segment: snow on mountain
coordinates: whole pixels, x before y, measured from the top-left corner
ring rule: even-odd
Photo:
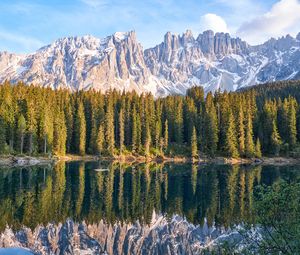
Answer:
[[[277,39],[273,38],[261,45],[251,46],[239,38],[231,38],[228,33],[213,33],[213,31],[206,31],[196,37],[188,30],[181,35],[166,34],[162,43],[152,48],[144,50],[137,40],[135,32],[118,32],[105,38],[100,39],[90,36],[62,38],[42,48],[31,54],[23,55],[0,52],[0,83],[9,80],[14,83],[21,81],[55,89],[60,88],[67,88],[72,91],[93,89],[105,92],[110,89],[143,92],[150,92],[157,96],[162,96],[175,93],[184,94],[187,89],[192,86],[203,86],[206,92],[218,89],[231,91],[243,87],[273,81],[300,78],[300,32],[295,39],[289,35]]]

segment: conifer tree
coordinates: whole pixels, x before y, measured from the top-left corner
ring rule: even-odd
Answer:
[[[110,98],[108,98],[107,107],[105,117],[105,126],[106,124],[105,130],[105,134],[107,146],[107,151],[110,156],[113,156],[114,154],[115,145],[114,126],[114,117],[112,97],[110,93]]]
[[[262,136],[259,138],[263,139],[261,141],[263,146],[262,147],[264,152],[274,153],[274,149],[273,145],[272,138],[274,128],[274,124],[275,125],[277,132],[274,134],[278,133],[276,122],[277,111],[276,102],[271,100],[266,100],[264,103],[261,120],[262,126]]]
[[[291,148],[293,148],[295,145],[297,141],[297,132],[296,113],[296,102],[293,98],[289,98],[289,106],[288,119],[287,124],[288,122],[288,142]]]
[[[155,129],[155,149],[158,150],[160,145],[161,133],[161,123],[158,119],[156,122]]]
[[[196,129],[194,126],[193,129],[191,139],[191,155],[193,159],[197,159],[198,154],[197,139]]]
[[[74,128],[75,132],[75,136],[76,152],[80,154],[80,155],[84,155],[85,154],[86,138],[86,123],[84,111],[84,107],[82,101],[79,101],[78,103],[76,115],[75,120],[75,126]]]
[[[41,134],[43,141],[43,153],[46,154],[47,154],[48,150],[51,149],[53,142],[53,131],[54,133],[53,126],[53,118],[51,110],[50,110],[48,105],[44,105],[43,108],[41,115],[42,115],[40,119],[41,129]]]
[[[226,155],[230,157],[237,158],[239,155],[237,147],[237,142],[236,138],[235,129],[234,119],[232,114],[231,111],[229,111],[228,116],[228,121],[225,136],[225,146],[224,151]]]
[[[255,155],[257,158],[261,158],[262,157],[261,146],[259,138],[258,137],[256,142],[255,149]]]
[[[273,127],[271,138],[271,146],[273,147],[271,147],[274,154],[274,155],[278,156],[280,151],[280,149],[282,142],[281,138],[279,134],[275,120],[274,120],[272,125]]]
[[[23,115],[21,114],[18,119],[18,124],[17,122],[18,128],[18,134],[20,138],[20,154],[23,154],[24,143],[24,139],[26,128],[26,121]]]
[[[53,143],[53,151],[55,155],[60,156],[64,156],[66,151],[67,131],[66,125],[65,122],[65,116],[63,111],[58,111],[54,120],[54,131],[53,138],[54,136]]]
[[[97,124],[95,118],[95,116],[93,116],[92,119],[93,119],[92,122],[92,126],[91,130],[90,139],[89,147],[88,149],[89,153],[93,153],[97,154],[97,137],[98,133]],[[88,130],[87,131],[88,133]]]
[[[137,152],[137,146],[138,148],[137,141],[138,133],[138,129],[137,124],[138,126],[137,119],[137,115],[136,108],[134,105],[132,113],[132,152],[135,153]]]
[[[10,84],[10,83],[6,81],[2,86],[1,84],[0,105],[0,114],[3,120],[6,131],[6,137],[9,143],[10,151],[13,152],[14,137],[15,115],[17,106],[16,105],[15,94],[14,96],[13,88]]]
[[[277,123],[281,123],[278,128],[279,133],[283,140],[288,143],[288,117],[289,105],[287,99],[284,99],[283,103],[280,97],[277,101]]]
[[[225,147],[226,149],[226,138],[228,130],[228,123],[229,111],[231,110],[228,93],[225,90],[225,92],[221,94],[221,92],[216,92],[215,96],[215,100],[216,108],[218,119],[219,132],[218,135],[219,135],[218,144],[219,149],[224,150]]]
[[[149,124],[147,124],[146,129],[146,133],[145,148],[145,156],[148,157],[150,156],[150,152],[151,140],[151,135],[150,131]]]
[[[183,123],[184,129],[184,141],[189,143],[190,145],[194,125],[195,125],[196,121],[197,110],[195,104],[194,100],[188,97],[185,98],[184,111]]]
[[[119,113],[119,145],[120,155],[122,155],[124,150],[124,111],[122,108]]]
[[[138,111],[136,118],[137,128],[137,135],[136,140],[137,152],[141,152],[142,150],[142,128],[141,117]]]
[[[69,152],[71,152],[73,138],[74,118],[74,110],[75,104],[73,99],[67,96],[66,95],[64,100],[65,106],[64,112],[65,118],[65,122],[67,133],[66,150]]]
[[[96,145],[97,147],[97,152],[100,157],[103,151],[104,139],[104,130],[103,125],[100,124],[98,130]]]
[[[4,153],[5,152],[6,142],[6,132],[5,125],[4,121],[2,117],[0,117],[0,153]]]
[[[130,148],[132,145],[132,138],[133,124],[133,120],[132,116],[133,110],[131,106],[131,101],[127,98],[126,97],[125,106],[125,124],[124,122],[125,128],[125,145],[129,146]]]
[[[245,153],[245,133],[244,116],[244,112],[242,106],[242,104],[239,105],[238,118],[238,139],[239,151],[240,155],[244,155]],[[247,138],[249,139],[249,134],[250,136],[248,129],[250,128],[248,122],[247,130],[248,134]]]
[[[182,101],[181,97],[176,97],[175,100],[175,132],[174,137],[175,141],[177,144],[181,144],[183,140],[182,138],[183,132],[183,112]]]
[[[160,155],[163,156],[164,154],[163,149],[164,151],[164,139],[162,136],[160,139],[159,151],[160,149]]]
[[[28,97],[26,103],[28,104],[26,105],[27,111],[27,129],[29,137],[29,154],[32,154],[34,150],[34,141],[36,133],[36,127],[37,125],[35,107],[35,103],[33,99],[34,98]]]
[[[165,120],[164,129],[164,148],[167,149],[169,145],[169,129],[168,120]]]
[[[204,126],[204,134],[203,136],[205,140],[205,149],[208,154],[212,157],[215,155],[217,149],[218,137],[218,122],[216,109],[213,101],[212,94],[208,92],[207,97],[205,103],[205,110],[206,108]]]
[[[247,124],[246,129],[246,140],[245,153],[246,157],[253,157],[255,154],[255,147],[253,139],[253,130],[252,117],[250,112],[248,112]]]

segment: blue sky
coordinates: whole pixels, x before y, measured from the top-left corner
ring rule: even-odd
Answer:
[[[0,0],[0,51],[4,50],[13,52],[24,53],[31,52],[61,37],[90,34],[99,37],[104,37],[118,31],[124,31],[135,30],[139,40],[145,48],[154,46],[163,40],[163,35],[168,31],[176,33],[183,33],[187,28],[193,31],[194,36],[206,29],[212,29],[216,31],[228,31],[234,36],[239,36],[252,44],[262,42],[271,36],[276,37],[289,33],[293,35],[300,31],[300,2],[295,0],[191,0],[81,0]]]

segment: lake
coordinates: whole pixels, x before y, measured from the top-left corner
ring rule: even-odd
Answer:
[[[103,254],[182,254],[195,254],[206,248],[214,241],[232,234],[232,226],[236,226],[245,220],[250,221],[253,217],[253,192],[258,184],[270,185],[282,179],[289,181],[300,178],[300,166],[261,166],[218,165],[160,164],[155,163],[132,165],[118,163],[80,162],[58,162],[55,166],[15,168],[0,168],[0,247],[21,247],[29,249],[37,254]],[[108,168],[109,171],[94,171],[98,168]]]

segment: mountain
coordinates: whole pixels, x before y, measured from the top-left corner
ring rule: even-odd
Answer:
[[[18,55],[10,54],[5,52],[0,55],[0,81],[10,80],[14,83],[21,80],[27,83],[32,83],[54,88],[67,88],[73,91],[84,89],[85,90],[92,88],[104,91],[111,88],[131,90],[133,89],[140,93],[144,91],[149,83],[149,71],[145,65],[142,47],[137,41],[134,31],[126,33],[117,33],[104,39],[99,39],[91,36],[63,38],[56,41],[52,44],[48,45],[29,55]]]
[[[189,30],[181,36],[168,33],[165,35],[164,42],[154,48],[145,51],[145,62],[150,69],[152,74],[160,78],[163,88],[170,93],[183,93],[189,87],[193,85],[202,85],[206,91],[213,91],[220,88],[223,90],[235,90],[243,87],[272,81],[292,79],[300,75],[300,32],[296,39],[288,35],[277,40],[271,39],[262,45],[252,46],[238,38],[231,38],[229,34],[219,33],[214,34],[212,31],[206,31],[195,39]]]
[[[300,78],[300,32],[295,39],[289,35],[276,39],[272,38],[263,44],[255,46],[251,46],[239,38],[231,38],[228,33],[215,33],[211,31],[206,31],[196,37],[188,30],[180,36],[167,32],[162,43],[144,51],[137,39],[134,31],[124,33],[118,32],[103,39],[99,39],[92,36],[71,37],[60,39],[51,44],[44,47],[31,54],[20,55],[6,52],[0,52],[0,83],[9,80],[14,83],[22,81],[55,89],[60,88],[67,88],[73,91],[93,89],[105,92],[110,89],[143,92],[150,92],[157,96],[162,96],[175,93],[184,94],[188,87],[202,85],[206,92],[218,89],[230,91],[252,85],[274,81]]]
[[[171,220],[155,213],[150,224],[140,224],[138,221],[134,223],[117,223],[111,224],[101,221],[98,223],[88,224],[84,222],[78,223],[70,219],[63,223],[56,224],[50,223],[45,226],[40,225],[33,229],[23,227],[23,229],[16,232],[7,226],[5,231],[0,237],[0,247],[17,247],[30,249],[35,254],[41,255],[52,254],[125,254],[171,254],[199,254],[205,249],[213,247],[224,241],[229,242],[239,240],[240,236],[238,232],[229,229],[212,227],[209,227],[205,221],[203,226],[195,226],[176,214]]]

